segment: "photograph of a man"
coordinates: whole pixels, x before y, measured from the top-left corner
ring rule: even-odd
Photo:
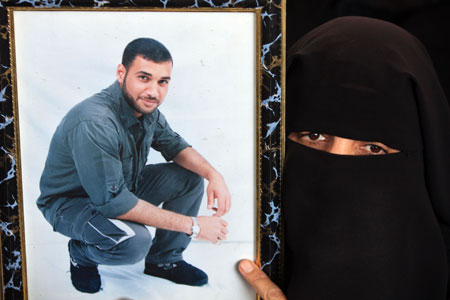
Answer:
[[[145,258],[145,274],[167,279],[178,284],[201,286],[209,281],[206,273],[184,261],[182,254],[193,238],[218,243],[227,237],[227,224],[221,217],[230,210],[230,194],[222,175],[217,171],[179,135],[171,129],[163,114],[158,110],[168,91],[173,63],[171,55],[164,45],[152,38],[138,38],[127,45],[123,53],[122,62],[117,68],[117,82],[73,107],[65,116],[54,133],[40,183],[41,193],[37,201],[37,205],[54,230],[70,238],[69,245],[71,281],[74,287],[81,292],[94,293],[101,289],[101,281],[97,265],[120,265],[133,264]],[[208,180],[207,190],[208,208],[216,211],[212,216],[197,216],[204,190],[203,178]],[[169,163],[146,165],[150,147],[160,152]],[[146,225],[157,228],[153,241]]]

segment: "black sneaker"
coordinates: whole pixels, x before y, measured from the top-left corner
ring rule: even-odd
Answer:
[[[153,264],[145,263],[145,268],[144,273],[148,275],[163,278],[179,284],[194,286],[200,286],[204,285],[208,283],[208,277],[206,273],[199,269],[187,263],[183,260],[177,262],[165,264]]]
[[[95,293],[99,291],[101,287],[101,279],[98,270],[97,266],[87,267],[82,266],[78,264],[71,259],[70,260],[70,264],[71,280],[73,285],[78,291],[86,293]]]

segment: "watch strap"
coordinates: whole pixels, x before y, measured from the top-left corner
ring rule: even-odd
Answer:
[[[192,221],[193,221],[192,230],[192,234],[189,236],[192,238],[196,238],[200,232],[200,227],[198,223],[198,221],[196,217],[191,217]]]

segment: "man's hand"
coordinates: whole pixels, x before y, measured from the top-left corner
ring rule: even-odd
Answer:
[[[197,237],[199,239],[209,241],[215,243],[221,240],[225,240],[228,232],[227,227],[227,222],[218,217],[214,216],[198,216],[197,219],[200,227],[200,231]]]
[[[217,212],[213,216],[221,217],[228,212],[231,206],[231,197],[227,186],[222,176],[216,171],[209,179],[209,183],[206,190],[208,200],[207,203],[207,208],[215,210]],[[215,201],[217,198],[217,207],[214,207]]]
[[[250,284],[259,295],[265,300],[287,300],[286,296],[283,293],[279,287],[275,285],[261,269],[255,264],[249,260],[244,259],[240,261],[239,266],[239,270],[242,275]]]
[[[118,219],[130,221],[163,229],[181,232],[191,235],[192,233],[192,218],[188,216],[182,215],[171,211],[165,210],[143,200],[139,199],[136,205],[127,212],[117,217]],[[227,222],[216,216],[199,216],[197,219],[200,230],[197,238],[215,243],[221,240],[225,240],[228,232],[227,227]]]
[[[177,155],[173,160],[174,162],[187,169],[205,178],[209,181],[207,188],[207,195],[208,201],[207,208],[215,210],[217,212],[213,216],[221,217],[229,211],[231,204],[231,198],[226,184],[221,174],[214,169],[200,154],[191,147],[187,147],[178,153]],[[214,207],[214,203],[217,198],[217,207]]]

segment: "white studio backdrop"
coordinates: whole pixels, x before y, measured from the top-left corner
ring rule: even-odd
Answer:
[[[123,50],[130,40],[140,37],[151,37],[163,43],[172,54],[174,65],[168,95],[160,108],[171,126],[197,150],[224,176],[232,195],[232,208],[224,218],[229,224],[228,240],[219,246],[213,246],[195,240],[185,253],[191,263],[204,266],[210,276],[210,283],[206,288],[173,287],[173,291],[182,293],[184,299],[224,299],[254,297],[254,295],[240,279],[233,263],[242,257],[255,258],[256,198],[256,37],[255,14],[251,12],[160,12],[153,11],[137,12],[111,11],[14,11],[14,20],[21,152],[28,290],[29,299],[60,299],[68,295],[74,299],[98,299],[99,295],[90,297],[76,292],[70,285],[70,280],[65,273],[68,269],[67,238],[53,231],[34,203],[39,195],[39,181],[52,135],[65,113],[76,104],[114,82],[116,67],[120,63]],[[176,293],[169,298],[162,292],[149,291],[141,286],[139,291],[121,287],[112,287],[117,279],[118,286],[123,276],[138,276],[125,267],[117,267],[118,271],[129,275],[115,274],[115,268],[103,269],[102,280],[111,280],[104,283],[103,299],[114,299],[109,295],[151,299],[177,299]],[[64,275],[61,289],[68,288],[49,297],[42,275],[42,269],[57,277],[60,270]],[[148,163],[155,163],[164,161],[157,151],[151,151]],[[211,211],[206,210],[205,195],[199,215],[211,215]],[[46,263],[56,270],[48,270]]]

